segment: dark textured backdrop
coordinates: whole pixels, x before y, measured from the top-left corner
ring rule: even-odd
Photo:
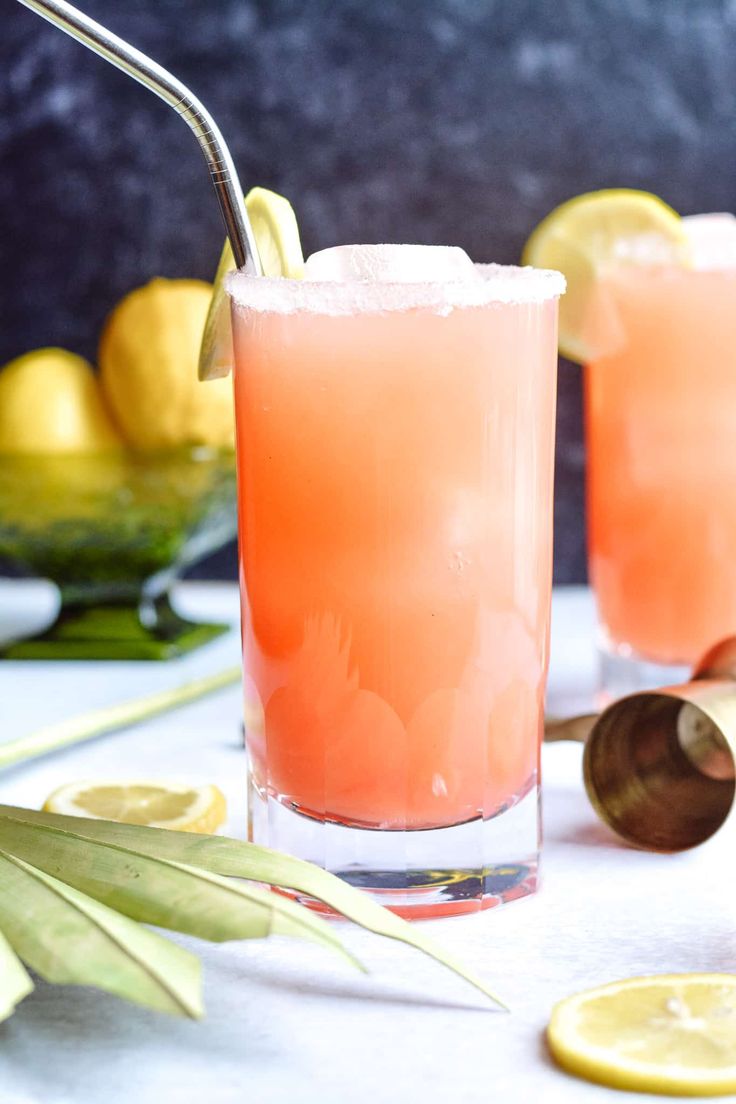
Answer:
[[[572,194],[601,186],[629,185],[657,191],[683,212],[736,209],[736,2],[723,0],[128,0],[86,0],[86,9],[179,74],[206,101],[231,143],[244,185],[266,184],[295,200],[306,250],[346,241],[407,241],[460,244],[477,260],[516,261],[528,231],[551,207]],[[96,334],[108,309],[129,288],[155,274],[211,277],[223,236],[204,163],[188,128],[163,104],[12,0],[0,0],[0,362],[30,347],[57,342],[93,357]],[[584,578],[583,453],[578,369],[561,365],[556,520],[556,579],[561,582]],[[205,566],[208,572],[233,570],[232,554]]]

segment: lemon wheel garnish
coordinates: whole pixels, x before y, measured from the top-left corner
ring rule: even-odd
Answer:
[[[637,263],[652,261],[657,264],[686,265],[689,254],[688,240],[679,215],[661,199],[647,192],[625,189],[611,189],[584,194],[565,202],[550,213],[534,230],[524,248],[523,263],[537,267],[556,269],[564,273],[568,290],[559,303],[559,347],[564,356],[582,363],[613,351],[623,341],[614,303],[600,289],[600,276],[611,263],[619,261]]]
[[[245,198],[246,208],[256,241],[264,275],[273,277],[280,276],[295,279],[302,278],[304,262],[296,217],[290,202],[284,197],[265,188],[254,187]]]
[[[250,220],[265,276],[299,279],[303,276],[304,261],[295,212],[287,199],[267,189],[256,187],[251,190],[245,198],[246,209]],[[236,268],[230,243],[226,240],[219,262],[200,352],[199,375],[200,380],[209,380],[228,375],[233,363],[233,352],[228,298],[223,284],[226,274]]]
[[[103,780],[82,782],[65,785],[52,793],[43,806],[45,811],[65,815],[110,820],[126,823],[205,834],[215,832],[226,820],[226,801],[220,790],[214,785],[194,786],[145,780],[124,782]]]
[[[546,1035],[552,1055],[563,1068],[583,1078],[620,1089],[678,1096],[721,1095],[736,1092],[736,974],[676,974],[627,979],[578,994],[555,1005]]]

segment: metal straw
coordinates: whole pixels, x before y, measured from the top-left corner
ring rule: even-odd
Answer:
[[[170,105],[188,124],[194,133],[206,158],[237,267],[253,275],[261,275],[262,271],[256,243],[243,200],[243,194],[231,154],[214,120],[202,104],[184,84],[147,56],[63,0],[18,0],[23,4],[153,91]]]

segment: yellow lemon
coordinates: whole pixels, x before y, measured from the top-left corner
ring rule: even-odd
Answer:
[[[656,195],[631,189],[609,189],[580,195],[558,206],[536,227],[523,249],[523,263],[542,268],[558,269],[566,276],[567,290],[559,305],[559,347],[564,356],[582,363],[615,350],[623,339],[615,305],[601,287],[600,277],[611,263],[645,263],[686,265],[689,257],[689,243],[679,215]]]
[[[556,1004],[546,1033],[551,1053],[562,1067],[581,1077],[616,1088],[641,1092],[685,1096],[723,1095],[736,1092],[736,974],[682,974],[631,978],[580,993]]]
[[[157,781],[142,780],[122,783],[118,781],[96,781],[72,783],[59,788],[50,795],[43,807],[45,811],[72,816],[86,817],[204,834],[213,833],[225,822],[227,813],[225,799],[219,788],[213,785],[195,786]]]
[[[120,449],[122,442],[106,407],[91,365],[84,359],[60,348],[41,348],[27,353],[10,362],[0,372],[0,453],[29,454],[54,453],[76,453]]]
[[[100,341],[99,356],[102,387],[117,421],[128,442],[136,448],[146,450],[188,445],[232,447],[234,442],[234,410],[231,384],[226,379],[208,388],[198,387],[197,358],[212,291],[211,286],[203,281],[158,278],[126,295],[108,318]]]
[[[291,205],[287,199],[265,188],[254,187],[245,198],[245,204],[256,241],[264,276],[300,279],[303,274],[304,262],[296,216]],[[226,376],[232,368],[233,352],[229,302],[224,286],[225,276],[236,267],[230,243],[226,241],[222,251],[216,275],[199,357],[199,379],[210,381]]]

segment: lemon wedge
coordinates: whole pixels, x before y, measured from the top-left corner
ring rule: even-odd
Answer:
[[[721,1095],[736,1092],[736,974],[676,974],[626,979],[572,996],[554,1007],[546,1035],[552,1055],[563,1068],[583,1078],[620,1089],[678,1096]]]
[[[688,238],[679,215],[661,199],[651,193],[626,189],[608,189],[580,195],[555,208],[533,231],[523,251],[523,264],[560,270],[567,279],[567,291],[559,306],[559,350],[571,360],[584,363],[611,352],[621,345],[623,337],[615,306],[600,284],[600,277],[612,263],[687,265],[690,251]]]
[[[254,187],[244,199],[257,245],[264,276],[299,279],[303,276],[304,261],[295,212],[287,199],[265,188]],[[230,244],[226,239],[217,269],[200,351],[199,368],[199,380],[210,380],[226,376],[234,363],[228,298],[224,286],[225,275],[236,268]]]
[[[215,832],[226,820],[226,804],[224,796],[215,785],[207,785],[198,787],[144,780],[121,783],[117,781],[91,781],[68,784],[54,791],[48,798],[43,807],[44,811],[71,816],[110,820],[131,824],[204,834]]]

